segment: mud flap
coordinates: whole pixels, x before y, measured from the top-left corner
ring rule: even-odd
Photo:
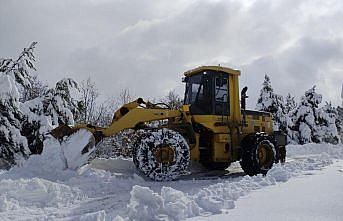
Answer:
[[[275,145],[277,146],[278,150],[278,154],[277,161],[283,163],[285,162],[286,158],[286,152],[287,136],[286,134],[280,131],[275,131],[273,137],[274,135]]]

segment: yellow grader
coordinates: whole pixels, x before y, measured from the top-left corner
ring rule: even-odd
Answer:
[[[184,73],[183,81],[186,85],[185,90],[184,104],[179,110],[173,110],[163,104],[153,104],[140,98],[130,103],[124,105],[114,113],[112,124],[105,128],[86,124],[81,124],[73,126],[62,125],[51,132],[54,137],[61,140],[79,130],[86,130],[93,134],[91,141],[82,149],[82,154],[86,153],[93,149],[103,138],[112,136],[126,129],[134,129],[137,138],[133,145],[133,162],[140,172],[153,180],[160,181],[176,179],[187,171],[190,162],[197,162],[212,170],[225,170],[232,162],[239,161],[244,172],[249,175],[264,174],[276,163],[285,161],[286,151],[286,136],[278,131],[273,131],[271,115],[265,112],[246,110],[245,105],[247,87],[242,89],[240,102],[239,89],[239,81],[240,71],[220,66],[202,66]],[[152,121],[163,121],[163,123],[153,127]]]

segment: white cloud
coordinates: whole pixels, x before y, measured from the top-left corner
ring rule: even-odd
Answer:
[[[298,96],[302,95],[306,89],[316,84],[326,100],[332,100],[335,104],[339,104],[340,85],[343,80],[342,73],[343,7],[342,1],[331,1],[263,0],[255,1],[251,0],[241,1],[235,0],[195,1],[159,1],[137,0],[132,1],[116,0],[87,1],[49,0],[23,1],[15,0],[0,2],[0,57],[13,56],[31,41],[38,41],[37,53],[39,62],[39,74],[51,84],[67,74],[80,80],[91,75],[98,85],[103,94],[114,94],[122,88],[129,88],[138,96],[148,97],[161,96],[174,87],[182,94],[181,74],[188,69],[201,64],[220,64],[242,69],[242,78],[241,85],[248,85],[250,94],[249,105],[254,106],[265,73],[270,74],[275,90],[284,94],[290,92]]]

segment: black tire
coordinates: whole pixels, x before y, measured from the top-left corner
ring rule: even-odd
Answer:
[[[157,130],[141,130],[136,133],[138,134],[134,144],[133,155],[133,160],[136,167],[139,171],[149,178],[156,181],[164,181],[173,180],[177,178],[187,170],[190,162],[190,152],[189,147],[185,139],[177,132],[167,129],[159,129]],[[168,148],[168,162],[163,162],[165,155],[162,156],[161,150],[164,148]],[[161,157],[159,160],[157,153],[161,152]],[[169,157],[169,151],[171,152]]]
[[[240,164],[245,173],[251,176],[258,174],[266,174],[272,167],[274,163],[277,158],[276,150],[271,137],[264,133],[256,133],[254,134],[249,134],[243,139],[241,144],[242,148],[242,158]]]

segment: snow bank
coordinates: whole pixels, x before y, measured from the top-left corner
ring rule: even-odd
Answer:
[[[10,76],[5,74],[1,74],[0,77],[0,99],[3,101],[10,99],[17,101],[19,100],[19,93],[14,80],[15,79]],[[5,101],[4,103],[6,103]]]
[[[174,220],[181,220],[186,218],[195,216],[199,215],[199,207],[194,200],[188,197],[182,192],[169,187],[162,187],[161,191],[161,195],[157,194],[147,187],[143,187],[135,185],[130,193],[132,197],[128,206],[128,214],[131,220],[161,220],[165,219]]]
[[[91,213],[87,213],[82,215],[74,216],[68,218],[64,218],[63,221],[96,221],[105,221],[106,213],[104,210],[100,210],[102,211],[99,211]]]
[[[259,189],[266,186],[276,185],[279,182],[286,182],[292,177],[302,174],[306,171],[317,170],[331,164],[333,159],[343,159],[343,145],[338,146],[327,144],[309,144],[305,145],[291,145],[287,147],[288,157],[307,155],[300,160],[292,160],[283,165],[277,164],[270,170],[266,176],[259,175],[251,177],[246,175],[240,179],[223,180],[217,183],[201,189],[197,194],[189,195],[169,187],[162,187],[160,194],[151,190],[150,188],[146,187],[135,186],[132,188],[130,202],[128,205],[129,212],[128,217],[129,220],[148,220],[148,218],[156,220],[162,217],[168,220],[181,220],[185,218],[199,215],[214,214],[218,214],[235,207],[235,201],[239,198],[246,195],[253,190]]]
[[[53,182],[37,178],[31,179],[7,180],[0,180],[0,212],[17,209],[21,207],[36,207],[40,208],[47,207],[60,207],[61,205],[66,206],[70,205],[84,198],[83,194],[79,190],[73,189],[66,185],[53,183]]]
[[[10,179],[31,178],[38,177],[53,181],[60,180],[64,180],[68,177],[70,177],[69,173],[75,173],[72,171],[66,171],[65,169],[66,167],[62,157],[61,146],[58,141],[51,139],[44,141],[44,149],[41,155],[33,155],[26,161],[22,165],[13,167],[9,172],[2,176]]]
[[[148,188],[146,187],[137,186],[133,186],[131,193],[131,198],[130,203],[128,206],[128,214],[132,219],[139,220],[144,220],[157,219],[156,215],[157,215],[161,214],[163,206],[163,201],[162,197]]]
[[[287,148],[287,156],[290,157],[295,157],[301,155],[318,154],[323,156],[327,154],[329,158],[330,157],[336,159],[343,159],[343,145],[322,144],[307,144],[303,145],[288,145]]]

